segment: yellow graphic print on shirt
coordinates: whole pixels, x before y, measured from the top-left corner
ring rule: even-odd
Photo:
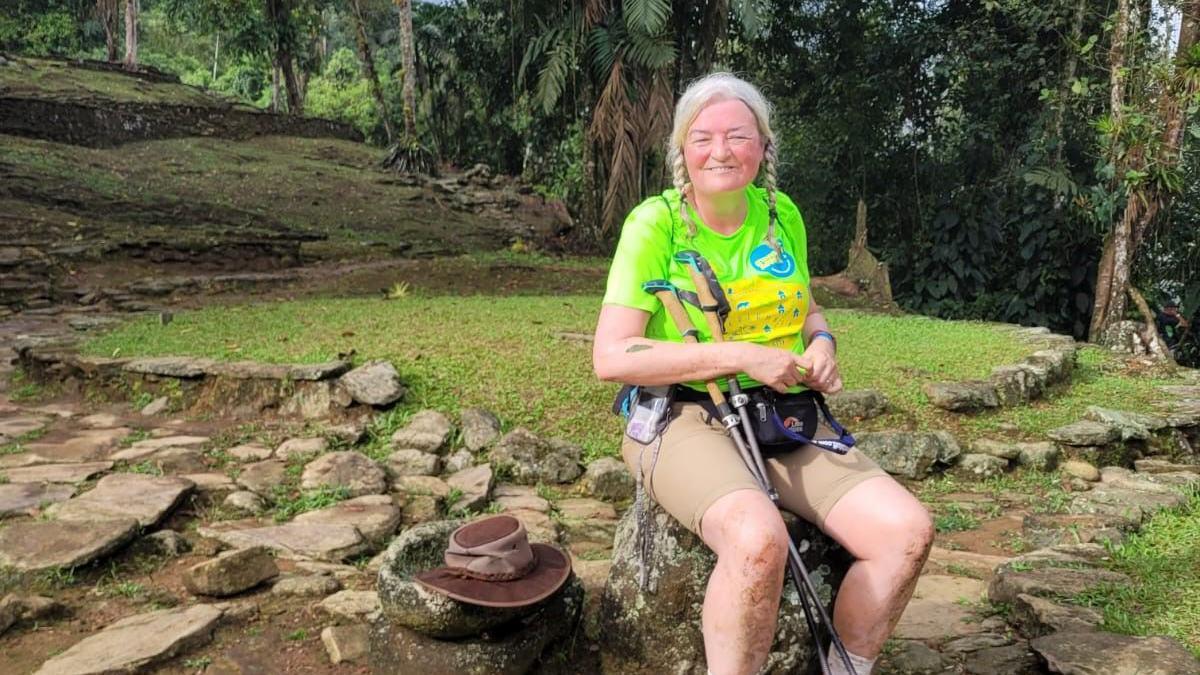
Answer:
[[[725,291],[731,310],[725,322],[726,339],[749,341],[790,350],[801,333],[808,311],[809,300],[806,286],[801,283],[790,283],[767,277],[752,277],[733,281],[725,285]]]

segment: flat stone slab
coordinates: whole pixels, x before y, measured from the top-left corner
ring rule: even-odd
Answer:
[[[288,379],[296,381],[301,380],[312,381],[332,379],[348,371],[353,366],[349,361],[336,360],[315,364],[291,365],[288,372]]]
[[[22,416],[0,420],[0,443],[6,443],[28,433],[42,430],[50,422],[49,418],[40,416]]]
[[[401,511],[394,503],[391,497],[384,495],[368,495],[343,501],[324,509],[303,513],[295,517],[294,522],[317,524],[341,524],[354,526],[367,539],[375,544],[381,544],[396,531],[401,521]]]
[[[71,485],[14,482],[7,484],[0,484],[0,518],[6,515],[23,513],[46,504],[60,502],[70,498],[74,493],[74,489]]]
[[[1104,674],[1111,675],[1193,675],[1200,672],[1200,661],[1176,640],[1164,637],[1134,637],[1102,632],[1061,632],[1032,640],[1029,645],[1044,658],[1052,672],[1076,675]]]
[[[115,460],[134,461],[144,458],[166,448],[175,447],[193,447],[206,443],[211,439],[203,436],[176,435],[147,439],[133,443],[130,447],[112,454],[111,458]]]
[[[937,575],[923,575],[919,579],[911,601],[906,608],[894,633],[895,638],[929,640],[941,639],[983,632],[977,614],[964,604],[976,603],[984,597],[987,585],[979,580],[961,577]]]
[[[126,618],[83,640],[64,652],[46,661],[34,675],[97,675],[122,672],[139,672],[188,650],[208,643],[223,611],[211,605],[196,605],[190,607],[159,610]]]
[[[1050,430],[1046,432],[1048,437],[1055,441],[1068,445],[1079,446],[1100,446],[1117,441],[1121,436],[1120,430],[1114,425],[1104,422],[1099,422],[1091,420],[1080,420],[1080,421]]]
[[[22,571],[33,572],[57,568],[69,568],[83,565],[107,555],[132,540],[138,529],[138,522],[132,518],[94,522],[44,521],[13,523],[0,529],[0,567],[10,566]]]
[[[181,378],[196,378],[204,375],[207,369],[215,363],[211,360],[182,357],[157,357],[136,359],[125,364],[122,369],[129,372],[167,376]]]
[[[150,527],[161,521],[195,486],[191,480],[173,476],[153,476],[138,474],[112,474],[101,479],[91,491],[57,506],[55,516],[61,520],[88,521],[100,521],[110,519],[135,518],[142,527]]]
[[[265,460],[244,466],[236,479],[237,484],[251,491],[261,495],[269,495],[275,487],[285,480],[287,464],[280,460]]]
[[[236,525],[232,526],[199,528],[199,535],[215,539],[234,548],[247,548],[255,546],[264,546],[275,551],[279,557],[287,559],[312,559],[338,563],[367,551],[369,544],[354,526],[345,524],[332,524],[292,522],[281,525],[235,529]]]
[[[988,588],[988,598],[993,602],[1014,603],[1020,594],[1046,598],[1070,598],[1104,585],[1122,586],[1132,583],[1131,579],[1126,575],[1102,569],[1050,568],[1016,571],[1004,566],[997,571]]]
[[[77,483],[88,479],[98,474],[112,469],[114,463],[110,461],[58,464],[42,464],[21,468],[5,469],[0,472],[7,477],[10,483]]]
[[[122,440],[132,433],[131,429],[124,427],[107,429],[94,429],[81,431],[65,442],[48,442],[42,441],[26,444],[26,450],[54,461],[87,461],[107,458],[110,451],[117,447]]]

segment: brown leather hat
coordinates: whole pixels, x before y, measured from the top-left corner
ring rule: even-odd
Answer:
[[[464,524],[452,533],[445,554],[446,567],[440,567],[415,575],[415,580],[427,588],[466,603],[490,607],[519,607],[534,604],[550,596],[564,584],[571,572],[570,559],[560,550],[547,544],[530,544],[523,524],[514,516],[498,515]]]

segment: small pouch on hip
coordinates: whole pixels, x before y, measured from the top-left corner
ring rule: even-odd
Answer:
[[[649,444],[663,432],[669,422],[675,385],[651,386],[639,386],[627,385],[620,390],[613,406],[613,411],[627,419],[625,434],[633,440],[643,444]]]
[[[788,450],[802,444],[812,444],[822,449],[844,455],[855,443],[853,436],[836,421],[830,413],[822,395],[818,392],[808,391],[791,394],[779,394],[762,387],[751,392],[750,408],[751,422],[760,445],[766,454]],[[822,423],[834,434],[822,433]]]

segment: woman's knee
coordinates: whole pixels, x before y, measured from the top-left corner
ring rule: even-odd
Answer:
[[[888,481],[882,481],[875,486],[853,491],[837,504],[826,521],[826,531],[840,541],[859,559],[898,558],[923,562],[932,545],[935,533],[933,521],[927,509],[903,487]]]
[[[783,569],[788,551],[788,532],[778,511],[763,493],[746,490],[731,493],[718,500],[705,513],[702,519],[703,539],[719,557],[741,561],[744,573],[760,576],[775,576]]]

